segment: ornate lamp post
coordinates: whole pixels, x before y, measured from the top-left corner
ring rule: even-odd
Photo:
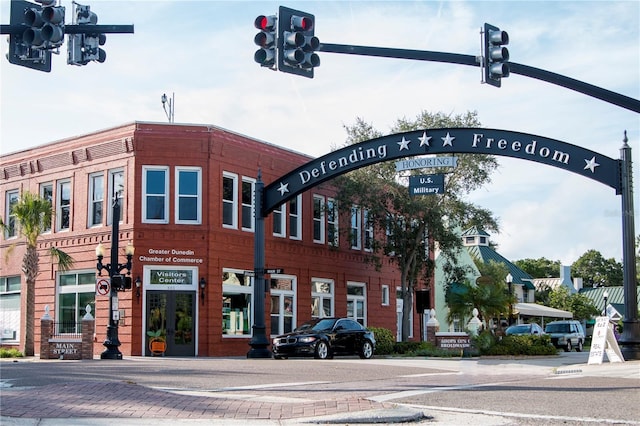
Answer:
[[[121,344],[118,337],[119,310],[118,305],[118,291],[123,291],[127,288],[131,288],[131,276],[132,260],[134,253],[134,246],[129,242],[125,248],[125,252],[127,260],[125,264],[118,263],[119,227],[119,223],[120,211],[118,198],[114,197],[113,211],[112,238],[112,243],[110,255],[110,264],[102,264],[105,250],[103,244],[99,243],[96,249],[98,275],[100,276],[103,269],[108,272],[110,279],[109,310],[109,322],[107,328],[107,337],[103,344],[107,349],[100,355],[101,359],[122,359],[122,354],[118,348]],[[128,272],[126,277],[120,274],[125,268]]]
[[[506,277],[506,282],[508,287],[509,301],[508,326],[512,325],[513,308],[512,299],[513,294],[512,291],[513,276],[509,273]]]

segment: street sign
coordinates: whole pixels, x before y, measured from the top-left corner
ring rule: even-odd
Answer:
[[[432,157],[424,157],[410,158],[395,162],[396,172],[407,170],[415,169],[439,167],[450,167],[454,168],[457,167],[457,157],[452,157],[434,156]]]
[[[409,186],[410,196],[423,195],[435,195],[444,193],[444,174],[435,174],[431,175],[426,175],[410,176],[409,181]]]
[[[266,269],[265,272],[267,274],[283,274],[284,272],[285,271],[281,268],[275,268],[271,269]]]
[[[108,278],[99,277],[96,282],[96,295],[105,296],[109,295],[110,291],[110,279]]]

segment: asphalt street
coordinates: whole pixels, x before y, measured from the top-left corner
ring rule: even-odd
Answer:
[[[475,425],[517,425],[640,424],[640,361],[586,365],[588,354],[572,352],[551,357],[450,359],[430,358],[376,358],[369,360],[342,358],[331,360],[293,359],[285,360],[230,358],[169,358],[129,357],[122,360],[42,361],[34,358],[0,362],[0,406],[2,425],[72,425],[95,424],[147,425],[170,419],[172,423],[207,424],[391,424],[398,423],[456,425],[471,423]]]

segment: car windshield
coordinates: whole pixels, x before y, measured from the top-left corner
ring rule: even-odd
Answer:
[[[317,331],[324,331],[331,330],[333,327],[336,321],[335,319],[321,319],[310,327],[312,330]]]
[[[528,332],[531,327],[530,325],[519,325],[515,326],[511,326],[507,331],[511,333],[517,333]]]
[[[545,332],[550,333],[568,333],[570,332],[570,328],[569,324],[548,324],[546,327]]]

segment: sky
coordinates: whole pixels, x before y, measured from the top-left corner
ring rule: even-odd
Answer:
[[[78,66],[66,65],[66,44],[53,59],[52,72],[45,73],[7,63],[7,42],[0,42],[0,153],[10,153],[135,121],[168,122],[160,99],[163,93],[172,98],[176,123],[210,124],[319,158],[346,142],[345,125],[354,124],[358,116],[386,135],[397,118],[415,118],[423,111],[459,114],[476,110],[482,126],[543,136],[583,147],[618,160],[625,130],[633,150],[635,186],[635,235],[640,234],[640,114],[550,83],[514,74],[503,80],[501,89],[481,82],[481,68],[462,65],[320,52],[321,63],[312,79],[262,68],[253,59],[256,16],[275,14],[281,5],[315,14],[315,34],[322,43],[347,44],[481,55],[480,31],[485,21],[509,33],[510,60],[577,79],[640,100],[640,1],[295,1],[138,1],[85,0],[102,24],[134,24],[135,34],[108,34],[106,46],[107,62]],[[612,188],[563,170],[528,161],[499,157],[500,166],[489,184],[469,195],[469,201],[493,211],[500,224],[500,233],[490,235],[500,254],[511,260],[543,257],[570,265],[591,248],[608,258],[622,261],[621,199]],[[0,0],[0,23],[9,24],[10,0]],[[72,1],[61,1],[67,10],[66,23],[71,23]]]

